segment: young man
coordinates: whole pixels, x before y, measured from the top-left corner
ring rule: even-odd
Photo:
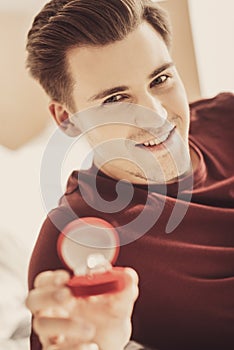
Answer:
[[[74,299],[66,286],[69,277],[67,272],[54,270],[65,269],[56,252],[58,236],[66,225],[77,218],[97,217],[105,220],[117,228],[121,247],[116,265],[131,267],[138,272],[140,294],[133,313],[133,339],[154,348],[165,349],[233,349],[234,312],[233,295],[234,289],[233,204],[232,120],[234,108],[234,96],[228,93],[192,104],[189,109],[183,85],[170,56],[170,29],[164,12],[150,1],[128,0],[102,0],[98,1],[76,0],[52,0],[36,17],[28,37],[28,66],[34,78],[38,80],[51,98],[50,111],[56,121],[67,134],[74,136],[84,134],[92,147],[94,155],[92,167],[86,171],[73,172],[69,179],[66,192],[60,201],[59,207],[50,212],[42,228],[32,257],[29,274],[30,291],[27,303],[34,315],[34,328],[40,339],[33,333],[31,339],[31,349],[81,349],[98,345],[101,349],[123,349],[131,334],[130,316],[137,293],[137,278],[133,270],[123,270],[127,283],[123,292],[87,299]]]

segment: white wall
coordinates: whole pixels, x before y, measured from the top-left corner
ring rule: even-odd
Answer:
[[[172,31],[173,35],[172,46],[171,54],[174,62],[185,86],[189,101],[191,102],[197,100],[201,98],[201,94],[195,54],[194,47],[193,38],[191,28],[188,4],[188,0],[168,0],[159,3],[169,13],[172,26]]]
[[[18,12],[31,12],[36,13],[44,4],[48,2],[49,1],[43,0],[22,0],[24,1],[16,0],[1,0],[0,5],[0,11],[5,11]]]
[[[221,91],[234,91],[234,0],[189,0],[190,14],[192,24],[199,75],[202,96],[212,96]]]

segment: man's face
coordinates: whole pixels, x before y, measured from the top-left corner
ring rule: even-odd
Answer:
[[[133,183],[156,183],[169,182],[188,171],[190,167],[190,162],[188,140],[189,118],[189,110],[186,96],[183,85],[175,68],[167,48],[161,36],[148,23],[144,22],[123,40],[106,46],[74,48],[68,52],[69,67],[75,83],[73,96],[77,110],[77,120],[81,131],[85,133],[94,151],[94,162],[103,172],[116,179],[125,179]],[[92,112],[81,114],[88,109]],[[97,111],[96,120],[93,111]]]

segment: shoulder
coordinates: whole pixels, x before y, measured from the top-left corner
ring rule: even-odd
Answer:
[[[230,178],[233,173],[233,136],[234,138],[233,129],[234,107],[234,93],[222,93],[212,98],[198,101],[190,105],[191,111],[190,138],[197,146],[202,153],[205,160],[208,172],[212,178],[220,179],[223,178]]]
[[[206,120],[212,119],[213,120],[217,118],[230,118],[234,116],[234,93],[230,92],[223,92],[212,98],[202,99],[194,102],[190,104],[191,121],[195,121],[199,119]]]
[[[190,136],[194,136],[198,140],[202,141],[203,137],[207,143],[219,140],[221,140],[223,144],[228,144],[225,146],[230,147],[230,141],[232,144],[233,136],[233,129],[234,107],[234,93],[222,93],[212,98],[206,99],[194,102],[190,106],[190,117],[191,121],[190,126]]]

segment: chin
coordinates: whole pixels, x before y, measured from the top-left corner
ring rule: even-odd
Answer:
[[[128,175],[126,178],[130,177],[130,181],[133,183],[138,184],[162,184],[173,183],[179,180],[177,178],[181,178],[187,175],[188,175],[191,170],[191,164],[190,159],[186,159],[188,160],[182,163],[184,164],[179,164],[176,166],[171,164],[166,167],[164,166],[159,172],[159,168],[151,168],[147,169],[144,173],[138,169],[132,169],[127,171]],[[167,170],[170,169],[170,171]]]

